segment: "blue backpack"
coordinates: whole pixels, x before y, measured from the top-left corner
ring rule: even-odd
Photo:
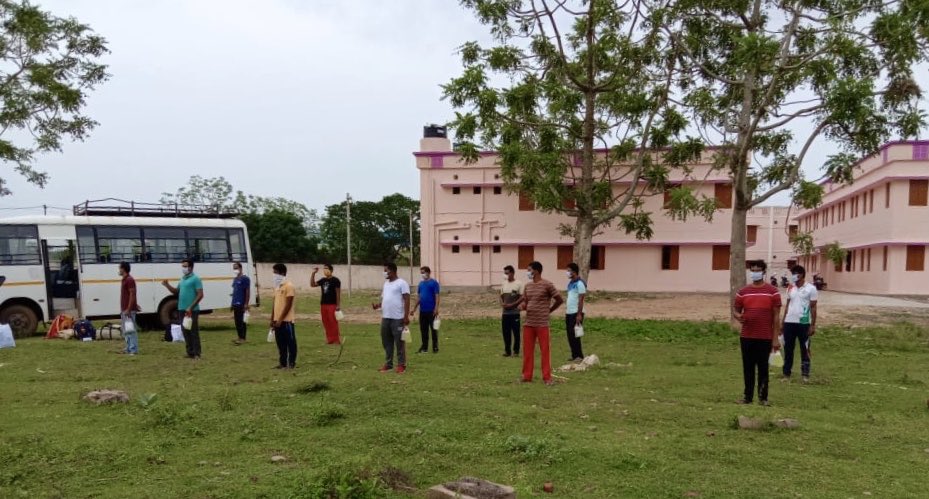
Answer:
[[[81,320],[74,323],[73,328],[75,332],[75,338],[81,340],[85,338],[96,339],[96,331],[93,325],[90,321],[86,320]]]

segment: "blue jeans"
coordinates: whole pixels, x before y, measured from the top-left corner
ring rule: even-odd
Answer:
[[[136,312],[131,312],[128,317],[126,314],[121,314],[121,320],[122,332],[126,345],[125,352],[131,354],[137,354],[139,349],[138,334],[138,326],[136,322]],[[130,333],[126,331],[126,323],[130,321],[135,326],[135,330]]]

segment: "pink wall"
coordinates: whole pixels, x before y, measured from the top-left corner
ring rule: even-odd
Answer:
[[[910,179],[929,179],[929,160],[922,154],[929,142],[917,142],[899,142],[886,145],[876,154],[863,160],[852,185],[825,184],[827,191],[820,209],[804,211],[797,219],[802,231],[812,231],[818,249],[837,240],[843,248],[855,251],[855,264],[852,271],[836,272],[832,263],[823,264],[824,256],[817,257],[818,271],[823,273],[831,289],[843,291],[891,294],[929,294],[926,271],[906,271],[906,247],[910,245],[929,246],[929,206],[909,206]],[[867,248],[871,248],[871,270],[860,270],[860,257],[862,250],[867,258]],[[887,271],[883,271],[883,252],[885,245],[888,249]],[[857,217],[854,213],[853,201],[858,203]],[[840,213],[845,212],[845,219],[840,222]],[[889,204],[887,193],[889,184]]]
[[[476,164],[465,166],[446,139],[428,138],[421,142],[421,152],[414,155],[421,174],[422,245],[423,263],[433,267],[444,285],[481,286],[498,285],[502,280],[502,266],[518,264],[518,245],[535,246],[534,258],[542,263],[547,277],[557,283],[563,281],[563,270],[556,269],[558,246],[571,246],[574,240],[559,234],[559,224],[572,222],[569,217],[537,211],[520,211],[518,197],[503,190],[498,195],[493,188],[504,186],[493,154],[484,154]],[[594,244],[605,246],[605,269],[591,271],[590,284],[597,289],[619,291],[669,291],[692,292],[701,291],[724,292],[728,289],[728,270],[712,270],[713,245],[729,245],[731,209],[719,209],[710,223],[698,218],[675,222],[662,214],[663,195],[648,198],[645,209],[652,212],[654,220],[654,235],[650,241],[639,241],[615,227],[606,229],[594,238]],[[711,155],[707,154],[688,179],[680,172],[671,175],[672,182],[686,182],[700,194],[715,197],[715,183],[728,183],[727,175],[711,171]],[[771,246],[777,258],[785,259],[790,253],[774,228],[782,228],[786,220],[786,209],[783,213],[776,211],[758,215],[760,228],[756,246],[763,245],[766,259],[770,237],[777,241]],[[679,245],[679,270],[661,270],[662,245]],[[620,192],[626,185],[616,184],[613,191]],[[453,246],[458,246],[459,252],[453,253]],[[494,246],[499,246],[499,253],[494,253]],[[452,194],[457,186],[460,194]]]

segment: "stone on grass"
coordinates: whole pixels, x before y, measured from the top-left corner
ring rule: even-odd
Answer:
[[[286,457],[282,455],[273,455],[271,458],[272,463],[282,463],[287,461]]]
[[[444,499],[448,498],[469,499],[516,499],[516,494],[514,488],[471,477],[464,477],[459,480],[432,487],[427,492],[426,499]]]
[[[129,396],[126,392],[115,390],[104,389],[92,391],[84,395],[83,399],[96,405],[100,405],[116,403],[129,403]]]
[[[796,429],[800,427],[800,423],[796,419],[788,418],[780,419],[775,422],[776,426],[783,429]]]
[[[738,425],[739,429],[748,430],[756,430],[764,428],[764,422],[761,420],[756,418],[752,418],[745,416],[738,416]]]

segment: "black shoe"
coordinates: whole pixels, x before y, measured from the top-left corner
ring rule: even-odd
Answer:
[[[752,403],[752,400],[748,399],[740,399],[736,401],[737,404],[742,405],[748,405]]]
[[[433,353],[438,353],[439,351],[440,350],[436,347],[434,348],[433,349]]]
[[[418,349],[416,353],[419,354],[428,353],[428,350],[424,348]]]
[[[504,357],[511,357],[511,353],[506,353],[502,354],[503,356]]]

